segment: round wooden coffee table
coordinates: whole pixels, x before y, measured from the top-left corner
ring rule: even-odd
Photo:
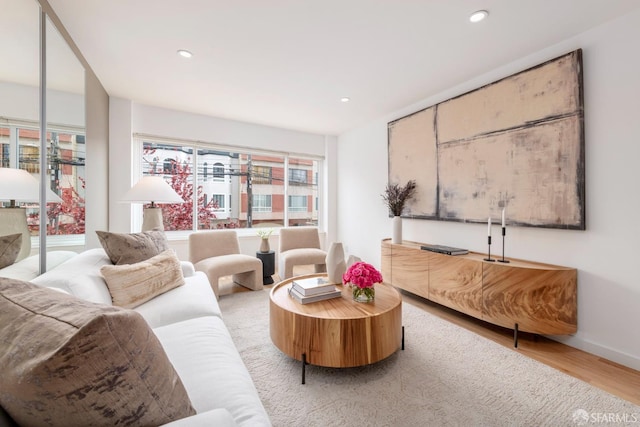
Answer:
[[[313,274],[288,279],[279,283],[272,288],[270,295],[270,336],[275,346],[290,357],[303,362],[303,384],[305,363],[327,367],[353,367],[375,363],[391,355],[403,345],[402,310],[402,300],[398,290],[385,283],[375,285],[375,300],[370,303],[360,303],[353,301],[349,286],[336,285],[342,289],[342,297],[302,305],[289,296],[288,290],[293,280],[300,278],[321,277],[325,274]]]

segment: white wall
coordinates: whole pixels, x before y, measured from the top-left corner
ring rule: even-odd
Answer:
[[[324,142],[324,136],[272,127],[230,120],[147,106],[134,103],[132,117],[133,132],[175,138],[231,145],[259,149],[279,150],[284,152],[319,155],[325,155]]]
[[[86,209],[85,230],[85,245],[86,249],[101,247],[95,231],[108,229],[109,211],[108,183],[109,155],[108,137],[109,133],[109,100],[108,95],[95,75],[88,70],[85,74],[86,102],[86,146],[87,154],[85,170],[86,180],[85,203]]]
[[[39,122],[39,86],[30,86],[9,82],[0,81],[0,117]],[[85,127],[85,95],[63,92],[47,89],[47,119],[48,123]]]
[[[640,110],[640,58],[630,46],[640,38],[640,10],[481,76],[340,136],[338,143],[338,194],[337,201],[338,233],[347,250],[380,267],[380,240],[391,235],[391,222],[380,196],[387,182],[387,122],[450,98],[578,48],[583,48],[585,111],[586,154],[586,231],[575,231],[510,227],[507,234],[507,256],[574,267],[578,269],[578,333],[571,337],[556,337],[560,341],[640,370],[640,280],[637,271],[640,235],[640,191],[635,187],[640,181],[640,121],[637,116]],[[405,219],[403,238],[409,240],[465,247],[475,251],[486,251],[486,225]],[[502,250],[499,243],[494,250]]]

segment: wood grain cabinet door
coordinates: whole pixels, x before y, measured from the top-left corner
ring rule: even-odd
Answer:
[[[482,262],[470,261],[467,257],[453,256],[434,253],[429,253],[429,299],[435,302],[478,318],[482,316]]]
[[[537,268],[485,263],[483,275],[483,296],[482,319],[500,326],[511,328],[517,323],[519,330],[541,334],[571,334],[577,332],[577,273],[575,269],[565,268]]]
[[[385,275],[384,248],[383,249],[383,276],[386,282],[390,283],[394,286],[428,299],[429,279],[429,253],[406,245],[389,244],[392,261],[390,265],[391,276]]]

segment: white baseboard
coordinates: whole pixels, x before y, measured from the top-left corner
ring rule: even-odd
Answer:
[[[593,342],[576,337],[556,336],[549,336],[548,338],[589,353],[606,359],[619,364],[623,365],[632,369],[640,371],[640,357],[622,352]]]

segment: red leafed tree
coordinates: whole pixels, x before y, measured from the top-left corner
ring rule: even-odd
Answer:
[[[51,203],[47,204],[47,235],[62,235],[85,234],[85,200],[73,186],[69,187],[61,188],[61,203]],[[29,228],[32,234],[37,234],[39,227],[39,212],[29,213]],[[86,185],[84,178],[78,177],[81,187],[84,189]]]
[[[85,200],[73,186],[66,188],[62,188],[61,195],[62,203],[50,205],[47,211],[49,222],[47,232],[48,235],[61,234],[65,235],[74,234],[85,234]],[[78,177],[78,181],[80,182],[83,189],[87,186],[83,177]]]
[[[188,164],[181,164],[179,161],[171,160],[171,170],[164,170],[163,173],[172,175],[169,183],[174,190],[180,195],[185,202],[177,204],[162,204],[163,224],[165,230],[191,230],[193,221],[193,190],[194,192],[193,178]],[[210,218],[216,218],[214,211],[218,206],[213,201],[209,201],[205,206],[205,195],[202,186],[198,186],[197,191],[198,215],[198,222],[201,224],[208,224]]]

